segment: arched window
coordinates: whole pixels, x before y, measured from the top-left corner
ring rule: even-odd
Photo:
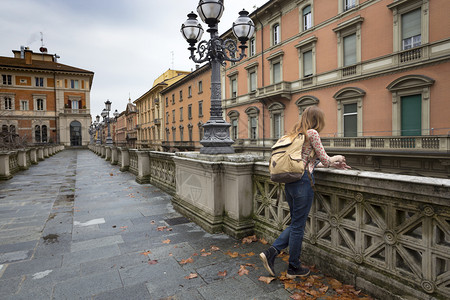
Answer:
[[[313,96],[307,95],[300,97],[296,102],[296,104],[299,110],[299,117],[307,107],[315,105],[318,105],[319,101],[319,99]]]
[[[259,110],[257,107],[253,106],[246,108],[245,112],[248,116],[248,138],[254,140],[258,139],[259,136],[258,131],[259,126],[258,122]]]
[[[200,121],[198,124],[199,132],[199,140],[201,141],[203,138],[204,133],[203,122]]]
[[[231,134],[230,132],[231,139],[236,140],[239,138],[238,133],[238,126],[239,112],[235,110],[233,110],[228,113],[228,116],[230,120],[231,128],[230,126]]]
[[[39,125],[36,125],[35,128],[35,141],[36,143],[40,143],[41,141],[41,129]]]
[[[279,102],[276,102],[271,104],[268,108],[270,113],[271,131],[271,137],[275,139],[279,139],[283,134],[284,136],[284,115],[285,105]]]
[[[41,127],[42,133],[42,142],[47,142],[47,127],[46,125],[42,125],[42,129]]]
[[[355,87],[347,87],[340,90],[332,97],[336,99],[338,106],[338,117],[337,122],[338,132],[338,136],[350,137],[363,136],[363,109],[362,100],[366,93],[365,91],[359,88]]]

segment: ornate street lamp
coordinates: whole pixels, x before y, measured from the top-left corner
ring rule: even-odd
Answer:
[[[102,117],[103,117],[105,122],[107,125],[108,132],[106,140],[106,145],[113,145],[113,141],[111,137],[110,126],[111,119],[110,121],[109,113],[111,109],[111,101],[107,100],[105,103],[105,109],[103,109],[102,113]]]
[[[98,114],[96,117],[96,121],[94,122],[97,132],[97,137],[96,144],[100,145],[101,144],[100,129],[101,126],[100,121],[100,117]]]
[[[234,40],[230,39],[223,40],[218,37],[218,24],[224,10],[223,0],[200,0],[197,9],[202,21],[206,23],[209,27],[207,31],[210,33],[210,40],[199,41],[204,31],[197,19],[197,15],[192,12],[188,15],[188,19],[181,25],[181,32],[183,36],[189,44],[190,55],[190,59],[197,63],[201,63],[209,61],[211,65],[211,98],[210,119],[203,125],[204,131],[203,139],[199,142],[205,147],[200,148],[200,153],[209,154],[223,154],[234,153],[234,149],[230,146],[234,143],[229,136],[229,130],[230,124],[224,120],[222,115],[220,65],[225,63],[225,61],[237,62],[245,57],[246,42],[253,36],[255,30],[255,26],[253,22],[248,16],[248,12],[244,10],[240,11],[238,19],[233,24],[232,31],[241,44],[238,46]],[[240,54],[238,48],[241,48]],[[239,57],[235,56],[239,53]],[[199,42],[197,47],[195,45]]]

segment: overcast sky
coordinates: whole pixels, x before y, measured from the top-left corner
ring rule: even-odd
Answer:
[[[196,11],[198,0],[23,0],[1,0],[0,15],[0,56],[13,57],[12,50],[20,50],[21,45],[30,47],[34,52],[39,52],[42,31],[44,45],[50,54],[58,53],[60,63],[95,72],[91,93],[91,113],[93,117],[101,112],[107,99],[112,100],[112,110],[124,111],[129,95],[133,101],[150,89],[155,79],[168,69],[184,70],[189,71],[196,66],[189,58],[188,45],[180,33],[180,26],[187,18],[187,14],[192,10]],[[231,28],[232,22],[236,20],[239,11],[244,8],[250,12],[263,5],[268,0],[226,0],[224,13],[219,26],[219,35]],[[208,26],[202,23],[204,30]],[[205,32],[203,38],[209,37]]]

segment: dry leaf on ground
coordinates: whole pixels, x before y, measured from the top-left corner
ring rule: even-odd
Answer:
[[[239,256],[239,253],[238,252],[234,252],[228,251],[224,254],[229,256],[231,256],[229,257],[235,258]]]
[[[240,265],[240,268],[238,272],[239,276],[247,275],[249,272],[245,267],[244,265]]]
[[[219,251],[220,249],[220,248],[215,246],[211,246],[211,250],[214,251]]]
[[[218,276],[225,277],[227,275],[227,271],[226,270],[222,272],[219,271],[218,273]]]
[[[162,243],[167,244],[169,244],[171,240],[169,239],[165,240],[163,240]]]
[[[186,279],[191,279],[199,277],[198,276],[198,274],[194,273],[190,273],[189,275],[184,277]]]
[[[305,299],[305,294],[303,293],[299,293],[297,292],[293,294],[289,297],[292,299],[296,300],[300,300]]]
[[[157,229],[157,231],[162,231],[168,227],[166,226],[158,226]]]
[[[256,235],[251,235],[253,236],[244,237],[242,241],[243,245],[245,243],[249,243],[249,244],[253,242],[256,242],[257,240],[257,239]]]
[[[204,256],[208,256],[212,254],[211,252],[205,252],[200,254],[202,255],[200,256],[206,257]]]
[[[187,259],[183,259],[180,261],[180,265],[181,264],[193,263],[193,258],[191,257]]]
[[[260,237],[259,242],[265,245],[268,244],[268,241],[263,238],[261,238]]]
[[[149,260],[148,263],[149,265],[153,265],[158,263],[158,261],[156,260]]]
[[[258,279],[258,280],[266,283],[267,284],[271,284],[269,283],[275,279],[277,278],[273,277],[260,276]]]
[[[151,251],[146,251],[139,254],[147,256],[152,253]]]

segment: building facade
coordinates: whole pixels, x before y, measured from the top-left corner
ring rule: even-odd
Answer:
[[[138,112],[138,134],[137,148],[148,148],[157,151],[162,151],[163,131],[163,111],[164,109],[160,102],[161,102],[160,93],[163,89],[186,76],[186,75],[190,73],[185,71],[171,70],[170,69],[161,75],[155,80],[151,89],[134,101]]]
[[[21,51],[13,50],[14,57],[0,57],[0,97],[1,101],[0,112],[0,125],[3,131],[15,132],[26,144],[36,144],[55,143],[67,146],[85,146],[89,144],[90,137],[88,131],[91,122],[90,109],[90,91],[94,74],[93,72],[58,63],[53,55],[46,53],[35,53],[27,48],[22,47]]]
[[[161,91],[161,98],[163,102],[164,111],[163,116],[164,133],[163,150],[172,152],[179,151],[198,151],[201,146],[199,142],[203,137],[203,124],[209,120],[210,116],[210,102],[211,94],[210,90],[211,80],[211,69],[208,63],[192,72],[188,75]]]
[[[274,0],[268,2],[250,15],[257,27],[254,37],[249,42],[246,59],[234,64],[228,63],[222,75],[222,93],[227,122],[231,123],[231,136],[237,147],[241,145],[256,150],[272,145],[274,140],[289,132],[305,108],[311,105],[317,105],[325,111],[326,125],[322,133],[323,137],[442,136],[450,133],[450,108],[447,95],[450,91],[447,81],[450,75],[450,20],[444,12],[450,10],[450,2],[443,0],[403,0],[399,1],[385,0]],[[229,30],[223,37],[233,37]]]
[[[115,141],[116,146],[131,148],[136,148],[137,136],[137,112],[136,105],[132,104],[130,99],[127,105],[126,110],[120,113],[116,120],[115,135],[116,138]]]

